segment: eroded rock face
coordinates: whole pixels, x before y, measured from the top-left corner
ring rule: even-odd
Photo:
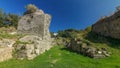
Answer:
[[[28,35],[24,37],[18,40],[20,41],[17,43],[16,44],[14,47],[15,47],[16,57],[20,59],[22,59],[26,58],[30,60],[43,53],[48,50],[52,47],[51,44],[51,40],[41,40],[43,39],[38,36],[32,35]]]
[[[13,48],[7,47],[3,47],[1,48],[0,46],[0,62],[8,60],[12,58],[12,52]]]
[[[13,53],[13,47],[12,47],[15,42],[14,40],[10,39],[0,39],[0,62],[8,60],[12,58],[13,56],[12,57]]]
[[[17,58],[22,59],[26,58],[30,60],[43,53],[47,50],[48,50],[52,47],[51,44],[52,41],[49,30],[50,20],[51,22],[51,16],[49,14],[45,14],[42,10],[37,10],[36,12],[28,14],[25,14],[20,20],[18,24],[18,34],[23,34],[27,35],[19,39],[17,43],[16,43],[14,47],[15,49],[16,54],[15,55]]]
[[[12,48],[15,42],[14,40],[10,39],[1,39],[0,42],[0,47],[8,47]]]
[[[49,28],[50,23],[51,19],[51,16],[49,14],[45,14],[42,10],[37,10],[36,12],[29,14],[24,15],[20,20],[18,23],[18,27],[17,31],[18,29],[18,34],[24,34],[35,35],[39,36],[43,38],[47,37],[48,39],[50,37]]]
[[[120,10],[117,11],[117,12],[112,15],[111,16],[100,19],[99,21],[92,26],[92,31],[96,33],[104,36],[108,36],[113,38],[120,39]]]

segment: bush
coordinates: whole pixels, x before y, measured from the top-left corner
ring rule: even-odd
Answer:
[[[92,31],[92,27],[90,26],[86,28],[85,31],[90,32]]]
[[[16,14],[6,13],[2,10],[0,8],[0,27],[7,27],[11,26],[17,28],[18,22],[18,21],[20,18],[20,16]]]
[[[79,32],[79,30],[71,29],[66,29],[68,30],[58,31],[58,37],[68,38],[73,39],[76,37]]]
[[[28,10],[23,14],[28,14],[36,12],[38,9],[35,5],[31,4],[30,4],[26,6],[26,10]]]

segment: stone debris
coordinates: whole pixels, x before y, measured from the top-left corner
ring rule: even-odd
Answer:
[[[71,41],[68,46],[66,44],[66,47],[72,50],[84,55],[85,56],[87,56],[93,58],[99,59],[100,58],[109,57],[110,56],[110,52],[108,52],[106,48],[101,48],[99,49],[94,47],[90,45],[89,45],[81,40],[77,41],[79,40],[71,40]]]

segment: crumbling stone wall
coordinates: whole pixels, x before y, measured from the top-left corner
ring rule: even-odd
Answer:
[[[72,39],[71,42],[70,42],[65,46],[68,48],[72,50],[85,56],[87,56],[93,58],[98,59],[106,57],[109,57],[110,56],[110,52],[108,52],[106,48],[97,48],[92,46],[92,42],[91,44],[88,40],[80,39]]]
[[[112,15],[101,19],[96,23],[92,26],[92,31],[96,33],[104,36],[108,36],[113,38],[120,39],[120,10],[117,11],[117,12]]]
[[[41,40],[43,39],[39,37],[34,35],[28,35],[18,40],[16,44],[14,45],[15,51],[14,49],[15,55],[13,55],[19,59],[23,59],[26,58],[30,60],[43,53],[48,50],[52,47],[51,42],[51,40]]]
[[[51,19],[51,16],[47,14],[38,14],[34,13],[32,14],[28,14],[23,16],[20,20],[18,24],[18,34],[30,34],[28,35],[32,34],[30,35],[36,35],[44,38],[45,36],[49,36],[47,37],[51,36],[49,34],[49,27]]]
[[[49,50],[52,46],[51,47],[52,40],[50,35],[49,28],[51,20],[51,16],[49,14],[45,14],[42,10],[37,9],[36,11],[31,13],[27,13],[22,17],[18,23],[18,30],[17,28],[18,34],[25,34],[28,36],[25,36],[19,39],[14,46],[15,50],[14,49],[15,53],[15,56],[20,59],[24,59],[25,58],[30,59],[30,60],[43,53],[47,50]]]

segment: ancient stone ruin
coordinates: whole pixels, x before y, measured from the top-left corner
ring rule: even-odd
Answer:
[[[120,39],[120,7],[117,7],[117,11],[112,15],[107,17],[102,18],[96,23],[92,26],[92,31],[96,33],[104,36],[108,36],[113,38]]]
[[[18,58],[22,59],[26,58],[28,59],[32,59],[39,55],[43,53],[47,50],[48,50],[52,47],[51,44],[52,41],[51,40],[50,32],[49,31],[49,27],[51,19],[51,16],[49,14],[45,14],[42,10],[40,10],[36,7],[33,5],[31,4],[26,7],[28,7],[26,13],[25,11],[24,16],[22,16],[18,23],[18,28],[17,30],[18,34],[22,34],[27,35],[22,38],[20,38],[14,46],[15,50],[15,56]]]
[[[51,42],[52,44],[52,41],[49,30],[50,20],[51,22],[51,16],[49,14],[45,14],[42,10],[40,10],[34,5],[31,4],[27,6],[27,10],[21,18],[18,23],[17,33],[16,31],[14,32],[7,28],[8,30],[6,31],[10,30],[10,34],[9,32],[6,32],[7,34],[11,36],[12,35],[16,37],[12,38],[0,38],[0,62],[3,61],[13,58],[22,59],[26,59],[30,60],[33,59],[39,55],[50,49],[52,47]]]
[[[36,9],[36,11],[32,13],[25,14],[20,20],[18,23],[18,29],[17,29],[19,34],[26,34],[39,36],[39,37],[48,39],[49,37],[50,39],[49,27],[51,19],[51,16],[49,14],[45,14],[42,10]],[[29,11],[24,12],[26,13]]]
[[[13,58],[12,54],[13,56],[13,49],[15,49],[11,46],[16,42],[14,40],[8,39],[0,39],[0,62]]]
[[[79,39],[72,39],[71,42],[66,45],[66,47],[72,50],[85,56],[87,56],[93,58],[98,59],[106,57],[109,57],[111,53],[106,50],[108,49],[104,48],[96,48],[91,45],[93,44],[89,42],[89,41],[81,39],[77,38]]]

